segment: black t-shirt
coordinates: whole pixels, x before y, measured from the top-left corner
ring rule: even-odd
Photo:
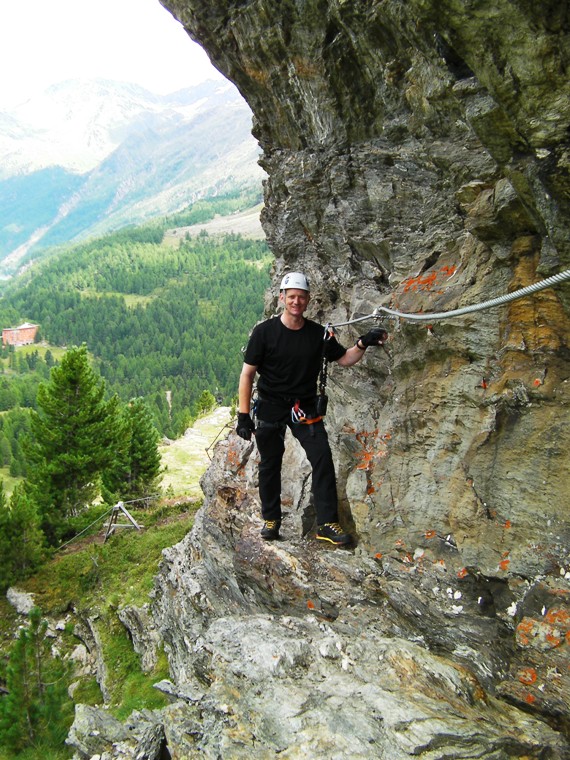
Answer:
[[[302,399],[316,396],[318,375],[320,371],[324,345],[326,358],[330,362],[338,360],[346,353],[346,349],[333,337],[324,341],[325,328],[316,322],[306,319],[303,327],[298,330],[289,329],[281,321],[280,317],[274,317],[261,323],[254,328],[247,346],[244,359],[246,363],[257,367],[259,375],[258,389],[261,394],[271,399]]]

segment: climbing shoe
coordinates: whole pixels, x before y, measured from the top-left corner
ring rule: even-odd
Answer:
[[[341,526],[336,522],[334,523],[327,523],[318,527],[316,537],[318,540],[327,541],[336,545],[339,546],[350,544],[352,540],[351,536],[343,532]]]
[[[278,520],[272,520],[268,521],[266,520],[260,534],[263,539],[268,540],[277,540],[279,537],[279,533],[281,522]]]

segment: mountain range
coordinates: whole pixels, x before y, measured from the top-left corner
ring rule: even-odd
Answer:
[[[103,80],[70,80],[53,86],[9,112],[0,112],[0,271],[5,276],[17,270],[24,256],[43,248],[85,238],[181,210],[199,199],[241,189],[259,188],[264,174],[257,162],[259,148],[251,133],[251,110],[230,82],[209,81],[165,96],[156,95],[137,85]]]

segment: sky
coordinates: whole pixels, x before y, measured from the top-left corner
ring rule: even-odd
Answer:
[[[211,65],[205,51],[188,36],[179,22],[155,0],[30,0],[0,0],[0,69],[3,73],[0,79],[0,108],[15,106],[54,83],[77,78],[103,78],[140,84],[156,94],[166,94],[213,78],[222,79],[222,75]]]

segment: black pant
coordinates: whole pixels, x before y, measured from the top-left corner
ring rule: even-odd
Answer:
[[[260,456],[259,475],[259,490],[263,520],[281,520],[281,468],[285,445],[285,434],[287,425],[302,446],[312,467],[312,489],[318,525],[338,521],[338,507],[335,472],[327,433],[322,421],[311,424],[294,424],[290,421],[279,423],[275,422],[267,423],[260,421],[256,431],[256,442]]]

